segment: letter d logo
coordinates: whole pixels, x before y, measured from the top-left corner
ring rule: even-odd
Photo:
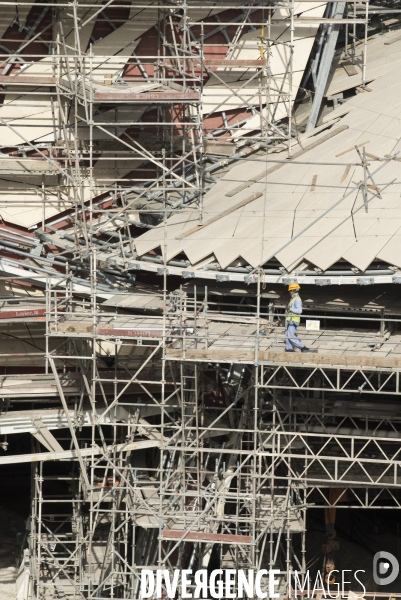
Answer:
[[[399,564],[397,559],[390,553],[384,551],[380,551],[374,555],[373,562],[373,576],[375,583],[382,586],[387,585],[395,581],[399,573]]]

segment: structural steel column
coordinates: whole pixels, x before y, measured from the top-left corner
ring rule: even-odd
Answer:
[[[330,26],[329,31],[328,38],[324,49],[318,74],[317,84],[315,90],[314,100],[306,129],[307,132],[315,128],[318,118],[324,93],[326,88],[327,81],[334,55],[340,27],[340,24],[335,24]],[[333,6],[333,11],[332,18],[341,19],[344,13],[345,6],[345,2],[339,2]]]

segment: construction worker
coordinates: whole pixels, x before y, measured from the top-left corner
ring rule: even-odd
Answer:
[[[285,335],[286,339],[286,352],[294,352],[294,347],[299,348],[303,352],[314,352],[308,348],[297,339],[297,328],[300,323],[300,316],[302,313],[302,301],[299,295],[300,284],[296,283],[291,283],[288,288],[291,297],[288,306],[287,304],[286,325],[286,331]]]

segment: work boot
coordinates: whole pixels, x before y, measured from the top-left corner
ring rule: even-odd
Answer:
[[[306,347],[304,347],[301,350],[301,352],[305,353],[303,352],[317,353],[317,349],[310,349]]]
[[[294,350],[292,349],[286,349],[285,352],[294,352]]]

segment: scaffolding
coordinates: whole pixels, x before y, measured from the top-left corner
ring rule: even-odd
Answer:
[[[183,293],[165,301],[173,306],[174,311],[156,319],[141,319],[141,326],[120,317],[111,328],[108,322],[112,314],[98,313],[96,305],[92,305],[92,318],[74,298],[71,277],[63,294],[58,281],[55,290],[49,289],[49,337],[57,339],[57,352],[49,353],[48,358],[56,382],[60,376],[55,364],[75,365],[83,386],[72,408],[71,435],[78,424],[91,423],[91,435],[77,435],[77,457],[84,446],[93,451],[89,458],[86,449],[79,462],[81,469],[62,479],[65,487],[71,486],[70,501],[66,488],[57,498],[46,492],[46,482],[54,479],[44,473],[54,467],[41,462],[33,468],[36,487],[31,534],[35,548],[38,598],[62,592],[68,596],[85,592],[85,597],[138,597],[141,569],[208,569],[216,551],[222,568],[251,569],[272,568],[282,564],[283,592],[288,571],[295,568],[301,573],[305,571],[305,484],[298,479],[291,482],[278,476],[270,448],[278,442],[279,436],[268,434],[260,418],[264,402],[259,370],[251,364],[234,363],[227,369],[209,363],[185,360],[185,344],[207,347],[207,340],[194,334],[205,299],[192,300]],[[73,513],[59,512],[58,502],[71,502]],[[101,356],[113,367],[107,372],[97,370]],[[178,358],[169,357],[169,348],[180,348]],[[59,380],[58,388],[62,397],[64,388]],[[274,415],[272,426],[277,429]]]
[[[213,174],[257,151],[282,150],[288,158],[299,135],[293,109],[298,88],[294,76],[294,50],[296,29],[316,24],[317,52],[311,69],[317,86],[307,128],[315,128],[340,27],[346,27],[345,48],[355,57],[356,26],[364,26],[364,53],[361,86],[366,88],[367,1],[362,16],[354,2],[328,2],[317,17],[303,17],[293,0],[278,3],[223,2],[217,11],[213,2],[82,3],[37,2],[32,24],[17,23],[27,39],[14,53],[3,39],[1,82],[8,105],[40,103],[39,118],[29,112],[22,123],[0,116],[0,123],[11,132],[0,159],[1,172],[13,178],[42,214],[23,234],[16,230],[4,234],[4,247],[14,258],[1,258],[4,277],[40,287],[45,304],[40,314],[45,326],[44,347],[34,366],[43,370],[36,385],[57,397],[58,408],[32,408],[24,426],[33,436],[31,454],[11,457],[9,462],[31,462],[32,489],[28,547],[24,550],[19,584],[23,600],[119,598],[140,599],[141,569],[210,569],[279,570],[279,592],[284,599],[291,588],[294,569],[303,577],[307,572],[306,511],[316,505],[325,510],[400,508],[399,442],[400,418],[390,397],[400,395],[400,358],[363,360],[357,353],[373,334],[361,335],[356,352],[342,361],[286,356],[282,351],[283,331],[270,336],[274,322],[284,314],[262,295],[266,279],[262,268],[250,273],[256,303],[245,313],[213,298],[207,285],[177,283],[178,269],[184,279],[193,280],[188,263],[168,259],[166,245],[161,254],[139,255],[134,242],[139,233],[164,222],[164,244],[167,238],[167,220],[175,215],[203,226],[203,196],[216,182]],[[135,279],[147,260],[160,284]],[[382,315],[365,319],[383,334],[390,319]],[[357,408],[341,398],[354,394],[369,398]],[[378,395],[390,398],[385,416],[379,416]],[[252,72],[244,83],[232,75],[236,68]],[[280,41],[273,26],[285,26],[289,38]],[[138,37],[151,28],[153,38],[139,45]],[[47,55],[34,50],[33,40],[46,45]],[[38,317],[32,299],[25,316]],[[27,2],[4,2],[4,6],[26,8]],[[275,73],[275,51],[283,63]],[[32,384],[20,393],[33,397]],[[351,45],[348,40],[350,26],[354,28]],[[251,38],[244,50],[243,36]]]

